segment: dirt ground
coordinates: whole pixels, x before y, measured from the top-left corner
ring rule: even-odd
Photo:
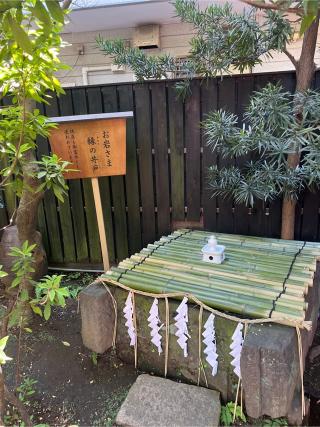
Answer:
[[[24,362],[20,371],[25,375],[37,381],[35,386],[36,392],[32,398],[30,407],[34,423],[64,426],[68,425],[95,426],[111,426],[116,414],[130,387],[135,380],[138,374],[134,368],[124,364],[111,352],[98,358],[96,365],[94,362],[91,353],[83,347],[80,332],[81,325],[80,316],[77,312],[77,300],[69,300],[67,307],[63,310],[59,309],[55,310],[50,320],[46,322],[37,317],[31,326],[33,333],[25,333],[23,339],[22,353]],[[14,385],[14,366],[12,361],[6,365],[5,371],[10,383]],[[8,354],[12,356],[15,352],[16,342],[12,339]]]

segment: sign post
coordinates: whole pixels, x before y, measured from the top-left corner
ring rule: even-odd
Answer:
[[[107,271],[110,267],[105,226],[104,222],[98,178],[104,176],[126,175],[126,118],[133,117],[133,112],[122,112],[120,113],[109,113],[71,116],[55,117],[49,119],[50,122],[54,122],[60,125],[56,128],[51,130],[49,139],[52,151],[60,158],[69,162],[71,171],[65,173],[65,179],[91,178],[92,187],[95,205],[101,248],[104,270]]]
[[[109,258],[107,243],[105,227],[102,208],[100,192],[98,178],[91,178],[92,187],[94,199],[97,218],[98,226],[100,241],[104,270],[107,271],[110,269],[110,265]]]

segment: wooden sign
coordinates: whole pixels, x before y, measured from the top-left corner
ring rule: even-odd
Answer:
[[[122,112],[120,113],[111,113],[56,117],[50,118],[48,121],[58,123],[58,127],[51,130],[49,138],[52,152],[62,159],[71,162],[69,168],[77,170],[65,174],[65,179],[87,178],[91,178],[93,194],[95,203],[103,263],[105,271],[109,270],[110,266],[105,228],[102,208],[98,177],[116,175],[124,175],[126,172],[126,117],[133,117],[133,112]]]
[[[102,115],[71,116],[72,121],[67,121],[68,117],[56,118],[52,118],[50,121],[58,122],[59,126],[51,130],[49,138],[52,150],[58,157],[71,163],[68,168],[77,170],[65,173],[65,179],[90,178],[105,176],[122,175],[126,173],[126,117],[114,117],[116,114],[100,114]],[[123,115],[126,113],[118,113]]]

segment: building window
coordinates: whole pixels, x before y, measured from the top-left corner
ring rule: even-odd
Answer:
[[[189,61],[189,57],[188,56],[184,56],[182,57],[176,57],[175,60],[176,68],[174,72],[172,77],[175,78],[185,78],[189,76],[189,74],[187,70],[187,65]]]

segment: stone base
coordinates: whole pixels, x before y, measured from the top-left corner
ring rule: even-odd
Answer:
[[[301,399],[298,405],[301,388],[296,332],[294,328],[275,324],[265,323],[249,326],[243,347],[241,366],[246,412],[250,417],[257,418],[267,414],[273,418],[287,417],[297,424],[301,424]],[[110,345],[113,332],[113,307],[111,297],[104,287],[100,285],[100,290],[95,290],[93,296],[84,295],[88,290],[83,291],[80,298],[84,344],[92,350],[97,351],[98,345],[92,343],[100,343],[99,351]],[[177,378],[185,382],[196,384],[198,377],[198,361],[199,307],[195,305],[189,305],[189,319],[188,328],[191,337],[188,341],[188,357],[184,357],[183,352],[178,345],[175,333],[174,318],[179,302],[169,298],[170,323],[169,332],[168,377]],[[231,365],[230,347],[231,337],[236,327],[236,323],[217,316],[215,325],[219,368],[217,375],[212,377],[210,367],[206,363],[203,344],[201,356],[202,364],[200,384],[220,392],[222,400],[226,402],[235,399],[237,380]],[[152,298],[136,295],[135,300],[136,307],[138,350],[138,368],[163,376],[165,364],[164,351],[160,356],[150,341],[150,331],[147,320],[152,302]],[[116,345],[118,356],[127,363],[134,364],[134,349],[130,345],[123,313],[127,292],[121,289],[110,286],[110,290],[117,302],[117,338]],[[316,326],[319,307],[319,274],[317,273],[308,294],[309,309],[306,318]],[[315,329],[309,332],[302,331],[302,339],[304,358],[311,344]],[[165,302],[159,298],[159,311],[160,319],[165,320]],[[164,328],[161,329],[163,348],[165,344]],[[209,314],[204,310],[202,327]]]
[[[89,286],[80,292],[80,307],[81,311],[82,327],[81,331],[83,343],[87,348],[97,353],[103,353],[110,348],[112,345],[115,317],[113,303],[109,294],[103,286],[95,283]]]
[[[131,388],[126,399],[120,409],[115,421],[116,425],[128,427],[138,427],[142,426],[147,427],[188,427],[214,427],[219,426],[220,412],[221,408],[220,403],[219,393],[205,388],[188,385],[149,375],[140,375]]]

